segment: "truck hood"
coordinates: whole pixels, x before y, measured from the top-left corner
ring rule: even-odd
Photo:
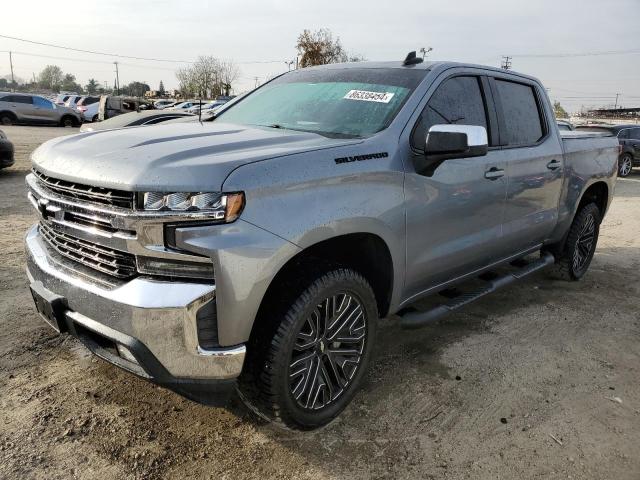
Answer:
[[[362,142],[360,139],[333,139],[310,133],[279,129],[252,127],[223,123],[203,123],[193,122],[137,127],[84,133],[50,140],[35,150],[31,157],[34,168],[52,177],[84,184],[130,191],[220,191],[225,179],[231,171],[242,165],[267,159],[309,151]]]

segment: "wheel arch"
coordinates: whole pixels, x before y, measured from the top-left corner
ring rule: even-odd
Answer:
[[[388,245],[381,237],[373,233],[365,232],[344,234],[324,239],[306,247],[283,264],[268,286],[262,300],[256,316],[257,323],[275,299],[281,297],[281,290],[286,287],[289,297],[301,292],[305,285],[304,278],[335,266],[349,268],[361,274],[370,284],[374,292],[380,316],[384,317],[389,311],[394,285],[394,265],[392,255]]]

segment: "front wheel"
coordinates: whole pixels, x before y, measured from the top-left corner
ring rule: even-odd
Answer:
[[[581,208],[576,215],[570,229],[563,249],[556,261],[555,270],[555,274],[560,278],[573,281],[578,280],[585,274],[588,269],[594,255],[599,235],[599,230],[601,219],[601,214],[599,208],[593,203],[589,203]]]
[[[378,316],[376,300],[370,285],[360,274],[348,269],[336,269],[316,276],[302,293],[283,309],[284,315],[275,314],[270,318],[262,319],[272,325],[249,344],[245,369],[239,381],[239,393],[246,404],[263,418],[289,428],[308,430],[320,427],[332,421],[349,403],[358,389],[372,354]]]
[[[631,173],[633,165],[633,159],[631,154],[625,152],[619,159],[619,163],[618,176],[623,177],[627,177]]]

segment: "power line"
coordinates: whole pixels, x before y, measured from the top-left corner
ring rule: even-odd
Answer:
[[[0,35],[1,38],[24,42],[37,45],[90,54],[138,60],[159,62],[176,63],[183,63],[192,64],[196,62],[192,60],[167,59],[143,57],[125,55],[113,53],[88,50],[42,42],[21,38],[5,35]],[[234,62],[240,64],[259,64],[280,63],[282,60],[262,60],[260,61],[246,61]]]
[[[526,58],[558,58],[575,57],[596,56],[615,55],[636,54],[640,54],[640,49],[633,49],[629,50],[616,50],[596,52],[569,53],[547,54],[516,54],[512,55],[513,57]]]

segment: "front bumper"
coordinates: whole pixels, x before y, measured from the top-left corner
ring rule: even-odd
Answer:
[[[51,253],[34,226],[28,233],[26,238],[27,270],[30,282],[65,299],[67,308],[64,320],[69,333],[78,336],[96,354],[121,367],[194,398],[193,392],[199,388],[231,386],[242,369],[246,349],[244,345],[206,350],[199,347],[196,318],[198,310],[209,302],[215,301],[216,287],[210,284],[181,281],[168,281],[139,277],[117,286],[106,286],[74,272],[73,266]],[[102,348],[100,339],[124,346],[134,354],[135,362],[127,362],[116,354],[112,356]]]

